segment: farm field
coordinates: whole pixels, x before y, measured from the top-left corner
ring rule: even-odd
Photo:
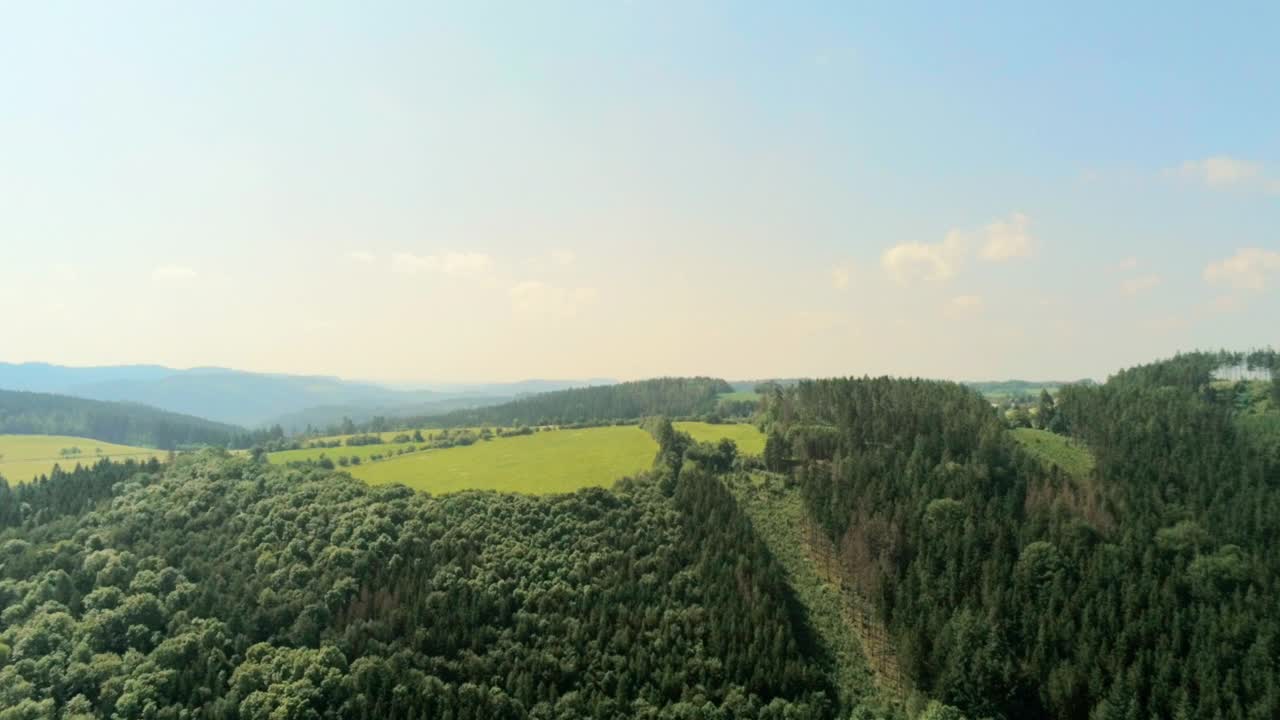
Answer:
[[[1021,445],[1043,461],[1057,465],[1065,472],[1078,479],[1087,479],[1094,467],[1095,460],[1087,448],[1062,436],[1043,430],[1028,428],[1018,428],[1011,431],[1014,437]]]
[[[376,435],[380,437],[384,443],[389,444],[397,435],[406,434],[412,436],[414,429],[402,430],[404,429],[374,433],[358,433],[358,435]],[[336,441],[343,442],[348,438],[356,436],[351,434],[344,435],[336,435],[311,438],[307,441],[325,441],[323,442]],[[428,437],[440,430],[426,430],[422,430],[424,437]]]
[[[357,446],[342,446],[330,448],[311,448],[274,452],[267,455],[268,461],[274,464],[284,464],[297,461],[318,460],[322,455],[336,462],[338,457],[348,457],[355,456],[360,457],[362,461],[368,461],[371,456],[376,454],[385,456],[411,446],[426,448],[427,443],[403,443],[397,444],[385,443],[380,444]]]
[[[619,478],[646,470],[652,465],[658,447],[649,434],[637,426],[611,426],[585,429],[566,429],[498,439],[469,446],[427,451],[349,468],[351,475],[374,485],[398,483],[435,494],[474,489],[541,494],[570,492],[585,487],[608,487]]]
[[[110,458],[115,460],[132,459],[143,461],[151,457],[163,458],[163,451],[103,442],[98,440],[69,436],[27,435],[0,435],[0,474],[12,484],[29,482],[39,475],[49,473],[56,463],[67,469],[72,469],[77,463],[88,465],[104,458]],[[80,448],[80,455],[63,457],[59,451],[70,448]]]
[[[765,437],[755,426],[743,423],[734,423],[716,424],[701,422],[675,422],[674,427],[679,431],[686,432],[695,440],[701,442],[715,442],[723,438],[727,438],[734,441],[737,445],[739,452],[743,454],[758,455],[764,452]]]

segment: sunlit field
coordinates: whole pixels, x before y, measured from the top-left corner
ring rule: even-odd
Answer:
[[[646,470],[651,466],[658,447],[649,434],[637,426],[611,426],[597,428],[544,431],[529,435],[496,439],[467,446],[422,452],[349,468],[352,475],[374,485],[397,483],[435,494],[471,489],[484,489],[535,494],[562,493],[593,486],[608,487],[619,478]]]
[[[134,459],[142,462],[151,457],[164,458],[164,452],[152,449],[114,444],[86,438],[69,436],[25,435],[0,435],[0,474],[12,484],[25,483],[42,474],[48,474],[56,464],[67,470],[74,468],[76,464],[90,465],[104,458],[115,460]],[[73,449],[79,449],[79,454],[68,453]]]
[[[740,453],[745,454],[757,455],[763,453],[765,437],[755,426],[743,423],[714,424],[701,422],[677,422],[673,424],[677,430],[688,433],[695,440],[702,442],[714,442],[724,438],[732,439],[736,444]]]
[[[274,464],[283,464],[299,461],[318,460],[323,456],[336,462],[339,457],[359,457],[362,461],[369,461],[372,456],[377,455],[386,457],[394,455],[398,452],[412,448],[418,451],[424,450],[428,446],[428,442],[418,443],[385,443],[357,446],[341,446],[329,448],[310,448],[281,451],[267,454],[268,461]]]

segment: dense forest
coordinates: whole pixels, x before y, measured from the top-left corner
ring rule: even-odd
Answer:
[[[696,464],[732,461],[728,447],[697,451],[683,474],[662,458],[655,476],[624,480],[612,491],[596,489],[542,498],[472,491],[436,498],[397,487],[369,488],[343,474],[276,467],[210,450],[180,458],[170,467],[102,464],[0,492],[0,718],[455,718],[830,718],[835,711],[830,688],[811,657],[781,574],[722,485]]]
[[[951,383],[881,379],[815,380],[775,391],[766,400],[767,464],[790,475],[801,487],[816,528],[836,545],[847,578],[872,600],[891,631],[904,666],[920,689],[975,716],[1078,718],[1272,718],[1280,716],[1280,616],[1276,603],[1280,574],[1280,456],[1274,444],[1253,443],[1241,430],[1238,397],[1214,372],[1237,359],[1255,367],[1274,368],[1274,355],[1193,354],[1120,373],[1101,386],[1066,386],[1042,411],[1060,417],[1052,423],[1094,451],[1097,467],[1088,477],[1073,477],[1024,453],[978,393]]]
[[[179,456],[172,464],[99,462],[11,488],[0,480],[0,720],[36,718],[686,718],[869,719],[924,709],[919,718],[1255,719],[1280,717],[1280,555],[1280,363],[1268,352],[1190,354],[1120,372],[1103,384],[1072,384],[1038,397],[1032,433],[1088,454],[1091,462],[1068,470],[1024,446],[992,403],[971,388],[948,382],[862,378],[763,384],[758,421],[768,434],[763,457],[739,457],[733,442],[697,443],[661,416],[642,419],[660,447],[652,471],[605,488],[541,497],[469,491],[434,498],[399,486],[369,487],[327,467],[269,466],[260,457],[210,450]],[[842,585],[866,600],[913,695],[907,704],[839,690],[831,651],[732,490],[762,479],[793,497],[806,554],[827,547]],[[507,406],[501,424],[622,418],[649,408],[706,411],[725,390],[720,380],[654,381],[550,394]]]
[[[260,437],[269,437],[270,432],[251,433],[241,428],[133,403],[99,401],[52,394],[0,390],[0,433],[23,434],[64,435],[83,437],[121,444],[166,449],[205,445],[247,447]]]
[[[425,426],[440,427],[494,425],[559,425],[634,420],[649,416],[686,417],[707,415],[716,412],[719,396],[734,391],[725,380],[702,377],[688,378],[662,378],[583,388],[569,389],[539,394],[494,406],[453,412],[442,416],[410,419],[406,427]]]

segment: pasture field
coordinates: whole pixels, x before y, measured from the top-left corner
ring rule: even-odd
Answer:
[[[274,452],[267,455],[268,461],[274,464],[285,464],[289,462],[317,460],[323,455],[336,462],[338,457],[359,456],[362,462],[368,462],[372,455],[394,456],[400,450],[414,447],[421,451],[427,450],[432,439],[444,431],[436,429],[422,432],[424,442],[395,443],[389,442],[399,435],[404,434],[413,435],[413,430],[401,430],[377,433],[383,440],[382,444],[351,446],[342,445],[330,448],[307,448]],[[309,439],[307,442],[345,440],[349,435]],[[454,433],[465,431],[478,432],[485,428],[451,428],[447,432]],[[495,435],[492,441],[503,439]]]
[[[115,444],[81,437],[37,435],[0,435],[0,474],[12,484],[25,483],[42,474],[48,474],[56,463],[68,471],[77,464],[90,465],[104,458],[116,460],[132,459],[142,461],[155,457],[164,459],[165,451]],[[61,449],[80,448],[80,455],[63,457],[60,453]]]
[[[1093,456],[1085,446],[1066,437],[1043,430],[1028,428],[1018,428],[1011,431],[1015,439],[1026,449],[1043,461],[1057,465],[1065,472],[1078,479],[1087,480],[1093,469],[1095,464]]]
[[[570,492],[585,487],[610,487],[617,479],[651,468],[658,447],[648,433],[637,426],[610,426],[584,429],[566,429],[498,439],[466,446],[415,453],[373,463],[346,468],[353,476],[374,485],[400,483],[412,488],[438,494],[473,489],[542,494]]]
[[[390,444],[395,437],[402,434],[413,435],[415,429],[411,429],[405,430],[396,430],[377,433],[362,433],[342,435],[325,436],[313,438],[309,438],[307,442],[316,441],[337,441],[342,442],[351,437],[358,435],[377,435],[383,440],[384,444]],[[431,434],[438,432],[440,430],[429,430],[423,429],[422,431],[424,438],[429,438]]]
[[[743,423],[714,424],[702,422],[673,422],[676,430],[688,433],[695,440],[699,442],[715,442],[723,438],[727,438],[735,442],[740,453],[746,455],[758,455],[763,453],[765,442],[765,437],[755,426]]]
[[[410,446],[415,446],[423,450],[427,447],[427,443],[403,443],[399,444],[385,443],[380,444],[357,446],[343,446],[331,448],[312,448],[274,452],[267,455],[268,462],[275,464],[283,464],[296,461],[318,460],[322,455],[337,463],[338,457],[359,456],[363,462],[368,462],[370,457],[375,454],[387,456]]]
[[[328,442],[335,441],[344,442],[348,438],[358,435],[378,435],[383,441],[383,445],[391,445],[394,438],[402,434],[413,435],[415,428],[410,428],[374,433],[359,433],[355,434],[324,436],[307,439],[307,442],[317,442],[321,441]],[[471,431],[478,433],[487,427],[496,434],[502,426],[490,425],[492,426],[464,427],[448,428],[449,432]],[[421,428],[420,430],[425,440],[429,440],[434,436],[442,432],[441,428]],[[549,426],[543,426],[543,429],[549,429]]]

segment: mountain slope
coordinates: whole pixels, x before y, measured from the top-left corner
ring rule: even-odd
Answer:
[[[837,552],[841,577],[874,603],[913,686],[974,716],[1079,719],[1102,717],[1278,717],[1280,705],[1274,670],[1280,660],[1280,622],[1273,599],[1280,588],[1280,564],[1272,546],[1280,531],[1280,455],[1263,451],[1238,431],[1236,397],[1212,386],[1218,357],[1194,354],[1120,373],[1103,385],[1073,385],[1061,389],[1056,405],[1074,439],[1030,452],[1019,445],[977,392],[951,383],[880,379],[811,381],[767,399],[767,464],[790,475],[801,491],[809,517]]]
[[[588,718],[757,718],[834,720],[833,694],[804,647],[780,569],[728,495],[711,479],[682,481],[671,498],[643,479],[611,491],[596,489],[542,498],[473,492],[436,498],[397,487],[372,489],[344,475],[274,467],[208,452],[134,476],[126,466],[102,466],[11,489],[0,483],[0,612],[0,704],[12,718],[118,717],[463,719]]]
[[[168,449],[191,445],[228,445],[247,432],[242,428],[132,403],[107,402],[45,393],[19,392],[0,390],[0,433],[76,436],[120,444]]]
[[[95,367],[68,367],[42,363],[0,364],[0,389],[61,394],[96,400],[140,403],[166,410],[249,427],[280,424],[291,430],[301,430],[309,424],[318,427],[340,422],[344,416],[359,422],[375,417],[433,416],[454,410],[504,402],[523,395],[587,385],[594,381],[533,380],[486,384],[426,384],[410,387],[390,387],[375,383],[343,380],[335,377],[256,373],[214,367],[179,369],[150,365]]]
[[[444,426],[534,424],[561,424],[607,422],[617,420],[633,420],[648,416],[686,417],[714,411],[719,394],[732,392],[732,388],[725,380],[703,377],[690,378],[660,378],[595,387],[571,389],[535,395],[491,407],[454,412],[428,421]]]

